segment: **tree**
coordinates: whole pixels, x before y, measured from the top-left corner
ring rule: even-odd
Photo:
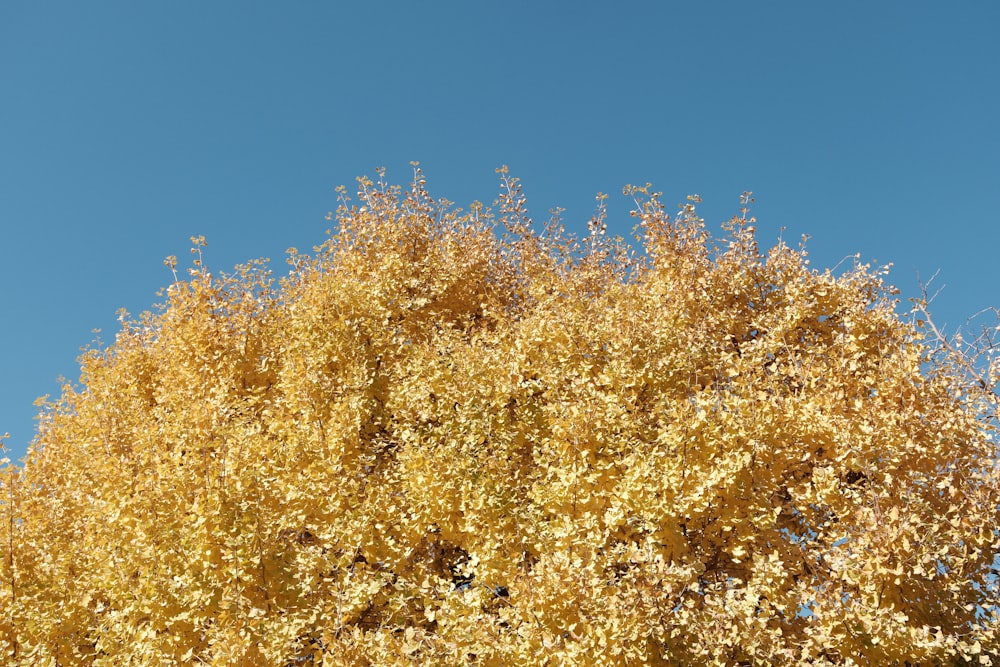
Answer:
[[[718,241],[707,232],[693,196],[672,218],[650,187],[628,187],[643,253],[606,236],[603,194],[586,238],[574,241],[555,218],[536,230],[517,181],[501,169],[502,194],[492,210],[475,201],[466,212],[428,194],[419,168],[409,189],[361,178],[356,203],[342,188],[335,229],[312,256],[289,250],[289,275],[276,280],[261,261],[216,276],[200,262],[204,239],[194,238],[197,258],[187,280],[175,279],[160,310],[125,320],[113,344],[83,354],[81,379],[47,405],[23,468],[7,467],[3,480],[4,546],[0,640],[8,665],[245,664],[286,665],[985,664],[999,656],[995,552],[998,546],[997,365],[986,338],[978,359],[919,320],[896,314],[896,291],[882,281],[886,271],[857,263],[840,275],[809,268],[805,251],[780,243],[761,253],[745,204]]]

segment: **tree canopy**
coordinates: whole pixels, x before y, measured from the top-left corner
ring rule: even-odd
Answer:
[[[162,307],[123,322],[113,344],[84,353],[81,378],[44,407],[37,436],[21,466],[6,465],[1,484],[5,539],[0,567],[0,651],[10,665],[298,665],[988,664],[999,656],[996,557],[998,547],[997,362],[988,355],[974,359],[965,343],[937,335],[918,298],[914,315],[898,314],[897,291],[883,281],[887,270],[858,263],[839,273],[810,268],[805,249],[779,243],[762,252],[746,205],[716,239],[697,215],[695,196],[672,214],[649,187],[629,187],[640,250],[607,235],[603,194],[586,236],[575,240],[555,217],[539,227],[530,220],[519,182],[501,169],[501,195],[491,208],[475,201],[465,210],[430,195],[418,167],[408,188],[362,178],[355,198],[343,189],[329,237],[310,254],[289,250],[290,272],[276,279],[263,261],[214,274],[202,262],[203,237],[194,239],[195,265],[166,289]]]

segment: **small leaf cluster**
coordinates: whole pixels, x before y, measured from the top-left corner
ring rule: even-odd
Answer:
[[[967,355],[928,340],[926,327],[900,316],[884,270],[857,263],[840,274],[811,269],[804,248],[759,248],[747,197],[721,238],[713,238],[697,213],[695,196],[671,215],[651,187],[628,187],[641,253],[606,233],[604,194],[583,240],[566,234],[556,214],[539,229],[530,219],[519,181],[500,169],[501,195],[491,208],[475,201],[466,211],[429,195],[420,169],[407,188],[361,177],[354,198],[341,189],[335,227],[311,254],[289,250],[290,272],[277,279],[261,261],[216,276],[203,264],[204,237],[194,239],[197,260],[185,281],[175,275],[159,311],[124,320],[112,345],[83,354],[81,379],[47,404],[24,465],[1,468],[0,661],[10,665],[766,665],[989,664],[998,657],[998,506],[996,366],[976,383]]]

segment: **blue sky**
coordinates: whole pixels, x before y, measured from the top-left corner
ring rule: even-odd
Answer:
[[[712,229],[737,211],[741,191],[753,190],[761,245],[809,234],[813,265],[821,269],[859,251],[864,261],[895,264],[891,279],[907,297],[917,295],[917,275],[947,286],[935,303],[936,318],[953,328],[984,307],[1000,304],[995,256],[1000,245],[1000,52],[1000,3],[994,2],[478,2],[163,2],[8,0],[0,4],[0,369],[0,432],[9,431],[13,459],[22,456],[34,432],[35,397],[58,393],[57,377],[78,378],[77,355],[100,328],[105,341],[115,337],[117,309],[147,310],[170,279],[164,256],[187,257],[192,234],[208,237],[207,264],[216,271],[253,258],[268,257],[280,273],[287,247],[310,248],[324,239],[325,214],[336,206],[334,188],[383,165],[394,183],[409,180],[411,159],[423,163],[432,193],[458,202],[491,201],[498,191],[496,168],[505,163],[522,181],[536,220],[558,205],[571,228],[583,231],[598,191],[611,193],[609,231],[628,237],[632,227],[621,186],[650,181],[673,203],[697,192],[706,200],[701,211]]]

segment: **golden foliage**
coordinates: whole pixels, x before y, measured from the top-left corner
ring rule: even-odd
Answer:
[[[493,211],[476,202],[466,212],[429,196],[419,168],[408,190],[361,178],[357,204],[342,190],[336,230],[310,256],[289,250],[290,274],[276,282],[262,262],[215,276],[202,264],[203,237],[194,238],[196,258],[189,280],[174,280],[161,311],[125,321],[113,345],[82,356],[82,378],[47,407],[23,467],[3,467],[0,650],[9,665],[298,665],[987,664],[998,656],[996,367],[977,363],[961,348],[894,314],[894,291],[864,264],[838,275],[809,269],[804,252],[780,243],[762,254],[745,207],[721,241],[711,239],[691,200],[672,218],[650,188],[629,188],[644,254],[606,236],[604,195],[582,241],[565,236],[557,218],[536,231],[517,181],[501,170],[502,194]]]

